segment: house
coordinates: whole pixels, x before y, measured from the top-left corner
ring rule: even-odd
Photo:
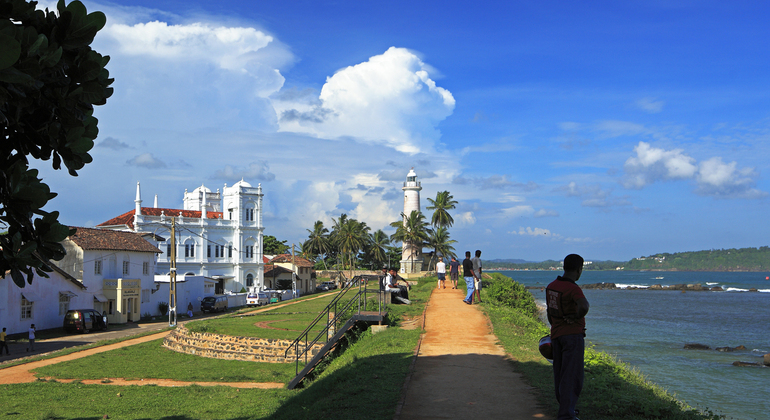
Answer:
[[[88,228],[77,228],[77,232],[62,242],[67,255],[60,261],[54,262],[58,267],[81,283],[89,293],[83,293],[88,301],[80,302],[79,308],[88,309],[92,308],[106,314],[109,323],[125,323],[131,321],[138,321],[143,313],[150,313],[150,295],[154,285],[155,258],[161,251],[137,233]]]
[[[96,226],[101,229],[136,232],[155,235],[148,239],[163,251],[157,257],[155,274],[169,275],[171,266],[171,238],[172,222],[176,238],[175,244],[177,277],[186,276],[203,276],[217,281],[215,292],[220,295],[227,292],[236,293],[243,290],[256,291],[264,288],[264,263],[262,259],[263,234],[262,217],[262,185],[254,188],[242,179],[230,188],[225,184],[222,192],[214,192],[202,185],[191,192],[185,191],[183,199],[183,209],[158,208],[156,195],[154,207],[142,207],[140,183],[137,183],[135,209]]]
[[[303,295],[315,291],[316,274],[314,268],[314,264],[305,258],[298,256],[293,256],[290,254],[281,254],[272,258],[269,262],[269,264],[286,269],[296,274],[296,289]]]
[[[35,275],[31,284],[25,284],[25,288],[19,288],[12,280],[9,271],[0,280],[0,302],[4,302],[0,309],[0,328],[5,327],[8,334],[18,334],[26,332],[33,322],[38,330],[57,328],[62,327],[65,314],[70,309],[93,308],[94,297],[92,291],[87,290],[85,285],[55,265],[50,265],[52,272],[48,273],[49,279]]]

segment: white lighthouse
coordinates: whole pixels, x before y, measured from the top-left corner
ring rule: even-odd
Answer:
[[[420,212],[420,197],[421,185],[417,180],[417,176],[413,168],[411,168],[403,185],[404,197],[404,223],[406,223],[406,218],[414,211]],[[403,242],[402,247],[401,273],[419,273],[422,269],[423,262],[421,245],[417,245],[407,242]]]

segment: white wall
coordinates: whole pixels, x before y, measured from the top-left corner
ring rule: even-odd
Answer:
[[[24,289],[17,288],[9,273],[5,278],[0,278],[0,329],[5,326],[7,334],[25,333],[33,322],[38,330],[57,328],[62,328],[64,315],[59,313],[59,292],[70,292],[76,295],[70,298],[69,309],[93,309],[93,295],[65,278],[56,272],[48,273],[49,278],[35,276],[32,284],[26,284]],[[32,309],[32,317],[27,319],[21,319],[21,303],[22,295],[25,291],[35,299]]]

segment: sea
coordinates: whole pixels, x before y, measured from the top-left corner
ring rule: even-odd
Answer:
[[[770,272],[674,272],[644,271],[584,271],[578,284],[613,282],[620,288],[613,290],[584,290],[591,307],[587,317],[586,341],[597,349],[616,356],[622,361],[636,368],[651,382],[655,383],[691,406],[712,411],[729,419],[748,420],[770,420],[770,367],[733,366],[736,361],[762,364],[763,356],[770,351]],[[498,271],[526,286],[536,287],[531,292],[540,303],[544,303],[545,293],[538,287],[544,287],[562,272],[550,271]],[[699,284],[710,287],[721,286],[725,292],[644,290],[654,284],[666,285],[685,284]],[[710,350],[683,349],[689,343],[708,345]],[[716,351],[716,347],[736,347],[742,345],[746,350],[727,352]]]

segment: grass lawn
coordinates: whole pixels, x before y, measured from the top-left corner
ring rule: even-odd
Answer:
[[[368,331],[362,332],[322,366],[317,377],[298,390],[261,390],[192,386],[182,387],[91,385],[75,382],[66,384],[53,381],[0,386],[0,417],[32,419],[100,419],[106,415],[113,419],[340,419],[392,419],[421,331],[390,328],[374,336]],[[187,381],[226,381],[287,382],[294,376],[294,364],[274,364],[210,359],[176,353],[162,348],[158,340],[41,368],[36,371],[41,375],[72,379],[96,379],[108,377],[139,378],[163,378]],[[299,327],[304,319],[311,320],[332,296],[266,312],[263,318],[256,316],[230,317],[199,321],[232,331],[257,330],[270,335],[274,330],[254,328],[255,319],[272,320],[281,319],[282,328]],[[411,293],[412,305],[388,305],[391,324],[397,324],[401,318],[421,315],[436,279],[427,279],[414,286]],[[289,338],[295,338],[298,333],[293,331]]]

